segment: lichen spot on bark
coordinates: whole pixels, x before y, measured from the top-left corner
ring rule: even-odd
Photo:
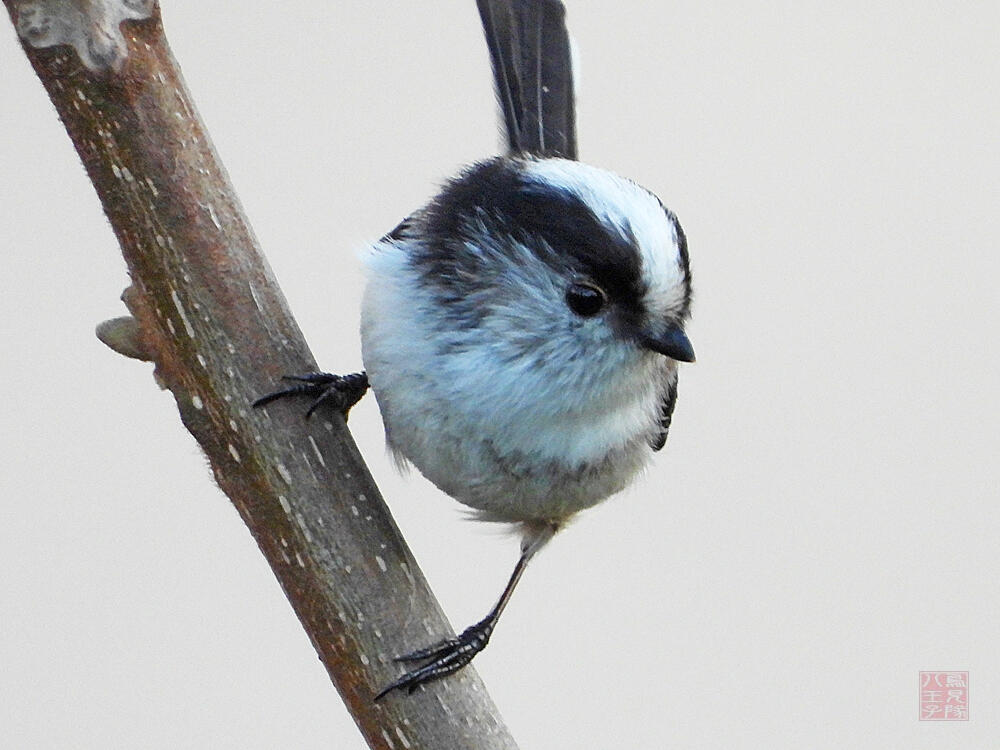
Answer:
[[[36,48],[68,45],[75,49],[83,65],[93,73],[120,72],[127,55],[127,45],[119,26],[124,20],[141,20],[151,17],[155,4],[154,0],[30,0],[14,0],[17,33],[26,44]]]

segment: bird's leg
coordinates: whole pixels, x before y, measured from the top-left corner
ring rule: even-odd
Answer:
[[[305,413],[307,418],[322,404],[328,403],[346,416],[349,410],[364,396],[369,386],[367,375],[364,371],[343,376],[326,373],[311,373],[300,375],[283,376],[282,380],[293,381],[295,385],[265,395],[255,401],[252,406],[258,408],[284,397],[298,395],[312,396],[313,400]]]
[[[446,639],[437,644],[396,658],[398,662],[415,662],[427,660],[426,664],[406,673],[380,691],[375,697],[376,702],[393,690],[406,689],[410,694],[420,685],[453,673],[470,663],[475,656],[484,649],[502,612],[506,606],[531,557],[538,547],[533,545],[524,549],[498,602],[484,619],[468,628],[455,638]]]

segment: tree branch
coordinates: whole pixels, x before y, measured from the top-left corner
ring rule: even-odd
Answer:
[[[165,40],[157,4],[140,0],[4,0],[26,52],[76,147],[121,246],[133,282],[123,296],[132,317],[102,324],[98,335],[118,352],[154,362],[157,381],[174,394],[183,422],[208,456],[218,484],[234,503],[271,566],[340,693],[371,748],[516,747],[476,673],[471,668],[410,695],[392,695],[376,705],[371,697],[398,673],[392,658],[399,650],[452,632],[394,523],[342,419],[332,416],[304,421],[301,403],[278,403],[261,412],[249,408],[255,397],[269,390],[282,374],[315,370],[316,365],[274,279],[202,125]]]

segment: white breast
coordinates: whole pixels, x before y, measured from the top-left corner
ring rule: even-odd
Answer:
[[[362,314],[363,360],[386,426],[387,441],[396,454],[408,460],[443,491],[491,519],[514,521],[564,518],[621,490],[652,455],[646,438],[656,430],[661,393],[672,366],[660,356],[626,347],[604,347],[581,356],[579,351],[540,348],[535,359],[512,361],[500,345],[449,350],[447,339],[432,325],[441,315],[433,300],[419,292],[421,286],[402,246],[381,242],[366,259],[369,274]]]

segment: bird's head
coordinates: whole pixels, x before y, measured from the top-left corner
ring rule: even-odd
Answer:
[[[432,289],[444,345],[454,352],[482,350],[504,364],[529,371],[540,366],[549,373],[580,362],[595,370],[615,368],[659,354],[675,361],[694,362],[694,350],[684,331],[691,301],[691,278],[685,236],[675,216],[650,192],[631,181],[601,169],[565,159],[514,159],[500,157],[473,165],[449,183],[428,207],[413,219],[421,242],[412,256],[427,288]]]

